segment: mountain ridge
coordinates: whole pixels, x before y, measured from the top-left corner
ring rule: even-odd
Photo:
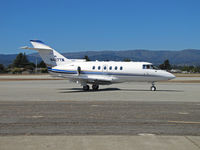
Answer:
[[[164,60],[168,59],[172,65],[200,65],[200,50],[194,49],[186,49],[177,51],[167,50],[149,50],[137,49],[135,50],[114,50],[94,51],[88,51],[74,52],[70,52],[62,53],[64,56],[70,59],[82,59],[86,54],[91,60],[108,61],[106,60],[115,61],[122,61],[125,59],[130,59],[133,61],[144,61],[151,62],[156,65],[162,64]],[[18,54],[0,54],[0,64],[4,64],[6,66],[12,63],[15,58]],[[38,54],[38,53],[27,54],[29,61],[36,63],[36,56],[38,62],[42,60]]]

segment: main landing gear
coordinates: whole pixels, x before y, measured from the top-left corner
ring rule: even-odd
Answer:
[[[156,88],[154,82],[152,82],[152,85],[150,89],[152,91],[156,91]]]
[[[94,84],[93,86],[92,84],[92,87],[93,91],[97,91],[99,89],[99,85]],[[89,91],[90,88],[89,85],[84,85],[83,88],[84,91]]]
[[[84,91],[89,91],[90,87],[89,89],[89,85],[84,85],[83,88]]]
[[[96,84],[92,85],[92,89],[95,91],[97,91],[99,89],[99,85],[94,85]]]

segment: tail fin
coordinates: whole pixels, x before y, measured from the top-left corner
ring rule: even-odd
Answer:
[[[38,51],[43,60],[46,64],[48,67],[52,67],[62,65],[70,62],[72,61],[66,58],[62,55],[50,47],[46,45],[46,44],[39,40],[30,40],[30,41],[33,46],[33,48],[30,48],[26,46],[27,47],[22,47],[22,49],[30,49]]]

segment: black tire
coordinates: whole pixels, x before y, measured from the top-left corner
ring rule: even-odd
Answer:
[[[151,86],[151,91],[156,91],[156,87],[155,86]]]
[[[95,91],[97,91],[99,89],[99,85],[92,85],[92,89]]]
[[[85,91],[89,91],[89,85],[85,85],[84,87],[83,85],[83,90]]]

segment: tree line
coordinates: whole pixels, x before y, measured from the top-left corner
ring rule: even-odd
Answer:
[[[41,73],[47,73],[47,69],[46,65],[43,60],[40,63],[36,64],[32,62],[29,61],[25,53],[19,53],[13,61],[12,64],[11,64],[6,67],[2,64],[0,64],[0,73],[10,73],[17,74],[25,72],[32,73],[36,73],[34,72]]]
[[[15,74],[17,73],[21,73],[25,71],[27,71],[30,73],[36,73],[34,72],[41,73],[47,73],[48,71],[45,63],[42,60],[40,63],[36,64],[32,62],[29,61],[25,53],[19,53],[14,60],[12,64],[11,64],[7,67],[6,67],[2,64],[0,64],[0,73],[11,73]],[[181,66],[171,65],[168,59],[161,64],[157,66],[160,69],[169,71],[173,69],[177,69],[183,71],[191,73],[200,73],[200,66]],[[91,61],[89,57],[87,55],[82,58],[86,60],[87,61]],[[129,62],[132,60],[128,58],[126,58],[122,61]]]

